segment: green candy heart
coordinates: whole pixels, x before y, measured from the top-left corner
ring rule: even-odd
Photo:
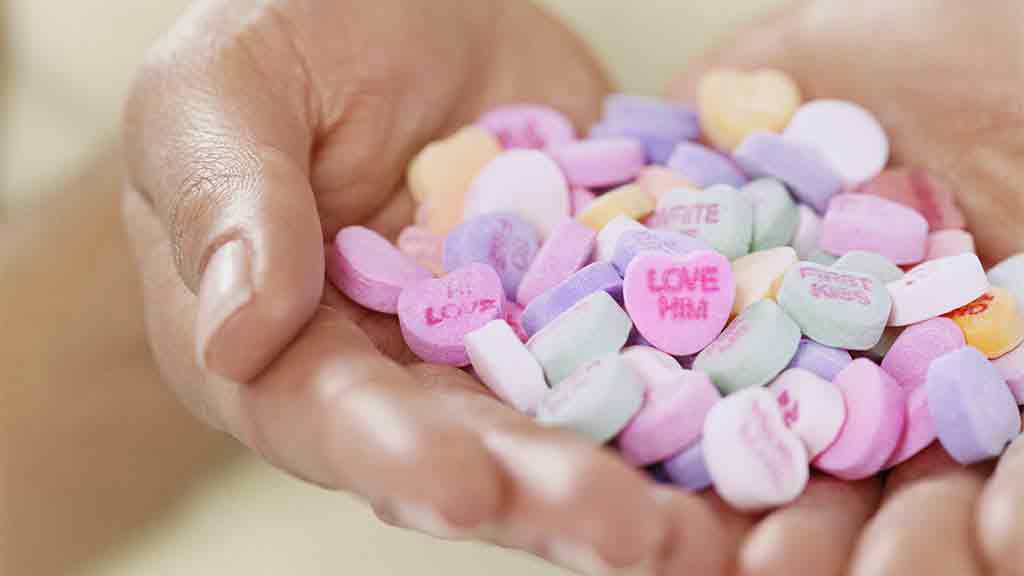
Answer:
[[[753,207],[749,199],[730,186],[717,185],[702,191],[680,188],[666,193],[659,199],[656,217],[656,227],[669,229],[695,237],[730,260],[749,254],[753,232]]]
[[[785,276],[778,297],[779,304],[800,327],[806,336],[824,345],[851,350],[869,350],[878,343],[887,324],[892,304],[891,299],[883,283],[869,275],[852,272],[837,271],[825,266],[809,262],[802,262],[790,269]]]
[[[742,188],[739,192],[751,201],[753,208],[752,252],[767,250],[788,245],[793,239],[798,228],[800,216],[798,207],[791,195],[783,184],[773,179],[766,178],[753,181]]]
[[[785,369],[797,352],[801,337],[800,327],[772,300],[761,300],[750,306],[728,325],[719,337],[699,354],[692,368],[706,373],[723,393],[728,394],[745,388],[765,385]]]

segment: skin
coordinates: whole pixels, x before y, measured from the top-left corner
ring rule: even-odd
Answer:
[[[481,538],[585,569],[566,549],[583,550],[613,569],[644,566],[658,573],[830,574],[977,573],[1015,574],[1021,563],[1024,456],[1012,448],[988,483],[985,469],[960,470],[933,447],[889,476],[849,486],[817,477],[795,506],[754,518],[729,511],[716,497],[661,490],[610,454],[563,433],[540,428],[501,405],[462,372],[416,364],[401,343],[394,319],[361,311],[324,282],[325,244],[340,227],[361,223],[392,237],[412,219],[413,204],[402,184],[403,169],[416,151],[497,104],[531,100],[565,110],[580,127],[595,119],[609,82],[586,48],[559,24],[526,3],[502,1],[408,3],[402,1],[224,0],[199,3],[154,50],[127,102],[125,137],[129,178],[122,209],[140,274],[148,337],[162,376],[192,413],[302,479],[364,496],[385,520],[401,524],[409,506],[432,511],[448,525],[447,536]],[[1023,146],[1016,89],[1024,81],[1015,4],[991,2],[982,10],[956,0],[860,1],[795,3],[713,50],[670,86],[672,96],[688,100],[700,71],[714,65],[776,66],[794,75],[807,96],[847,97],[873,110],[890,130],[896,163],[923,165],[954,186],[985,258],[992,262],[1022,248],[1012,225],[1021,220],[1023,198],[1009,193],[1022,175],[1016,161]],[[559,476],[533,462],[558,462]]]

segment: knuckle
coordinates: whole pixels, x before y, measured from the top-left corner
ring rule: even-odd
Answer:
[[[262,174],[259,157],[246,146],[205,142],[210,137],[198,134],[191,140],[181,172],[180,181],[174,187],[165,210],[176,266],[192,278],[197,278],[201,272],[209,255],[200,252],[206,247],[215,248],[209,241],[209,235],[225,232],[215,227],[229,225],[225,222],[218,223],[214,221],[224,207],[248,191],[258,189],[256,185]]]

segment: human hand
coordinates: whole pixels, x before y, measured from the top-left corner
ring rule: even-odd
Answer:
[[[503,0],[408,2],[403,1],[223,0],[198,3],[154,50],[132,91],[124,119],[131,174],[123,208],[142,276],[151,345],[166,380],[194,414],[229,433],[279,467],[319,485],[362,495],[388,521],[444,536],[471,536],[522,549],[583,570],[596,561],[617,568],[647,563],[663,573],[713,574],[723,569],[733,550],[733,531],[721,530],[713,508],[698,497],[663,491],[609,453],[562,432],[544,429],[499,403],[461,371],[412,363],[394,318],[364,312],[325,283],[324,245],[341,227],[361,223],[392,237],[412,219],[413,204],[402,183],[406,165],[416,151],[501,102],[542,102],[567,112],[581,127],[595,118],[609,83],[576,37],[528,3]]]
[[[690,66],[670,87],[672,97],[692,102],[698,77],[711,66],[746,68],[771,67],[785,70],[798,81],[806,98],[831,97],[855,101],[875,113],[889,132],[895,165],[923,167],[953,187],[983,259],[991,264],[1024,249],[1019,231],[1024,215],[1024,197],[1016,190],[1024,175],[1019,159],[1024,142],[1019,91],[1024,84],[1019,7],[1009,2],[966,3],[955,0],[859,0],[851,2],[815,0],[793,3],[737,32]],[[870,479],[851,486],[813,477],[806,493],[794,505],[768,515],[743,538],[738,554],[742,574],[845,574],[876,576],[890,574],[1024,574],[1024,441],[1017,441],[1003,457],[993,476],[991,464],[962,468],[935,445],[881,479]]]

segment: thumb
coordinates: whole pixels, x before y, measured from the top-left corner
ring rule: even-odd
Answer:
[[[312,137],[305,96],[308,83],[294,62],[279,29],[262,30],[259,19],[242,17],[251,3],[198,3],[174,34],[157,46],[137,79],[125,109],[125,137],[133,186],[151,203],[168,233],[177,270],[184,284],[199,298],[194,337],[197,361],[204,369],[242,383],[261,373],[312,317],[323,291],[324,267],[323,236],[307,172]],[[253,40],[281,45],[261,51],[262,59],[254,60],[246,47]],[[238,25],[247,27],[244,35],[236,34]]]

